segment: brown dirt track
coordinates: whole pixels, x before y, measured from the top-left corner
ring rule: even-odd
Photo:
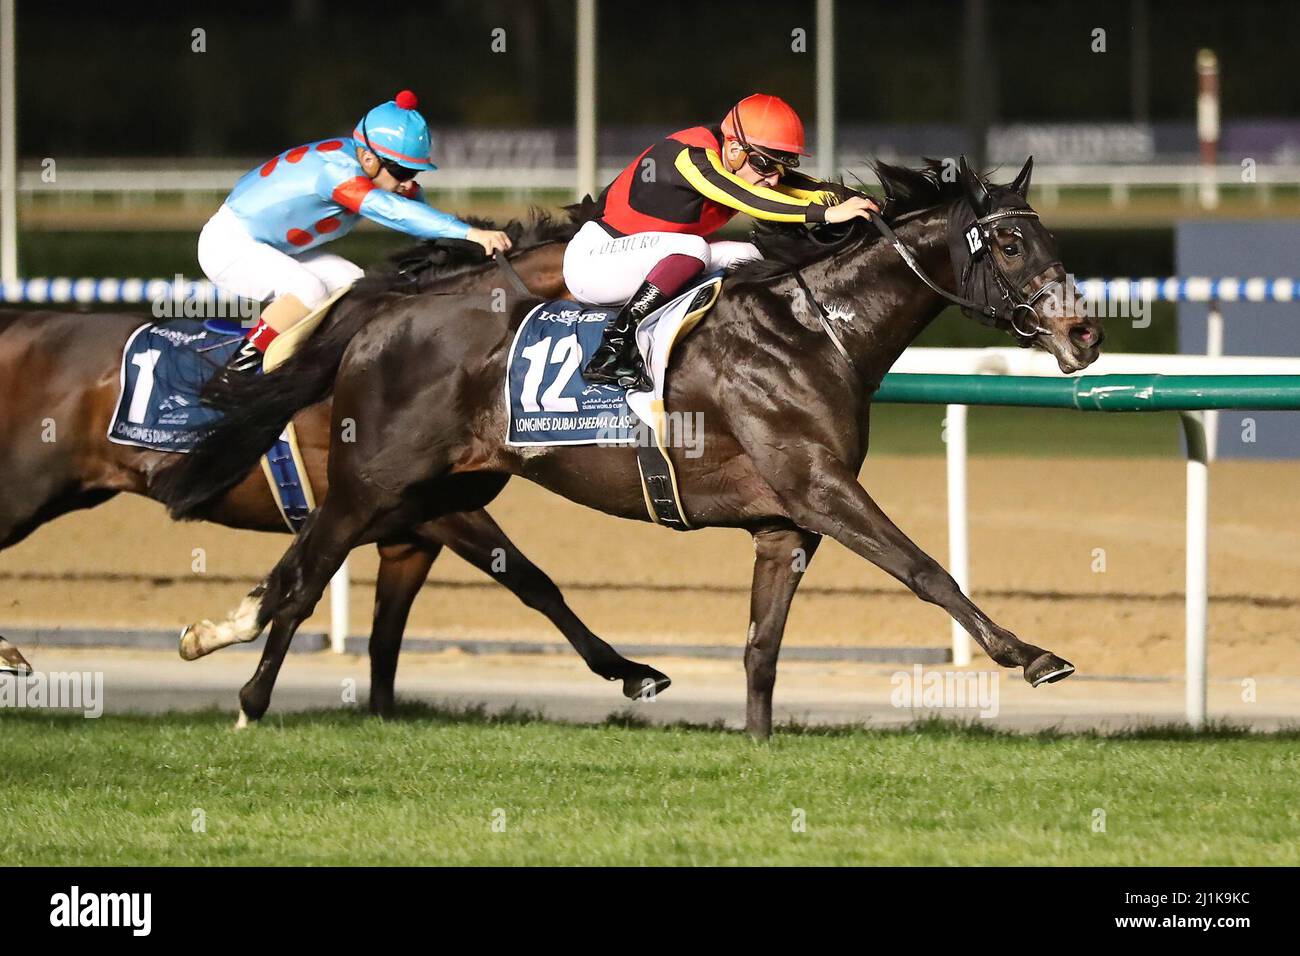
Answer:
[[[984,457],[971,460],[972,570],[976,598],[991,615],[1026,639],[1051,647],[1091,675],[1181,675],[1183,666],[1184,465],[1176,460]],[[152,502],[125,495],[94,511],[64,517],[0,557],[0,626],[179,627],[193,618],[224,613],[277,558],[289,539],[195,524],[172,524]],[[744,532],[716,530],[679,534],[586,511],[523,481],[514,481],[490,510],[521,547],[562,585],[573,608],[611,642],[742,644],[746,626],[752,549]],[[1211,678],[1300,675],[1300,464],[1233,461],[1211,466]],[[947,617],[835,543],[826,543],[816,559],[794,606],[786,639],[790,645],[946,645]],[[554,642],[559,637],[546,621],[452,555],[441,559],[413,612],[410,633]],[[939,457],[869,458],[862,480],[900,526],[941,561],[946,554],[944,468]],[[369,547],[354,555],[352,630],[367,632],[375,558]],[[193,548],[206,550],[206,574],[192,573]],[[1097,548],[1105,549],[1106,571],[1091,570]],[[319,610],[311,626],[323,630],[325,618]]]

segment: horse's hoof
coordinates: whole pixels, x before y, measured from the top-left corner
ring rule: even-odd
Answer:
[[[200,658],[206,655],[207,651],[203,649],[201,640],[199,636],[199,629],[205,626],[212,627],[209,621],[203,621],[186,627],[181,633],[179,643],[179,655],[183,660],[192,661]]]
[[[2,637],[0,637],[0,673],[7,673],[23,677],[33,674],[33,668],[21,653],[18,648]]]
[[[242,731],[256,726],[256,722],[249,719],[248,716],[241,706],[234,728],[235,731]]]
[[[653,701],[657,696],[671,685],[671,679],[666,675],[652,668],[647,667],[644,671],[624,679],[623,686],[623,693],[626,698],[633,700]]]
[[[1024,668],[1025,680],[1034,687],[1062,680],[1074,673],[1075,669],[1074,665],[1049,652],[1045,652]]]

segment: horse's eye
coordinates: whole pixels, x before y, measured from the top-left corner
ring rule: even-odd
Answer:
[[[1021,253],[1020,244],[1013,242],[1003,247],[1004,254],[1008,257],[1018,257]]]

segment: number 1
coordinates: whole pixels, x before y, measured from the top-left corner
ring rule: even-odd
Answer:
[[[128,411],[128,421],[135,424],[143,424],[145,415],[154,384],[154,370],[162,352],[157,349],[151,349],[132,357],[131,361],[139,370]]]

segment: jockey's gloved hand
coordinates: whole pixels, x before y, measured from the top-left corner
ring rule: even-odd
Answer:
[[[879,206],[870,198],[863,196],[854,196],[845,199],[839,203],[828,208],[825,214],[825,221],[829,223],[836,223],[845,222],[853,218],[869,218],[868,212],[872,211],[879,212]]]
[[[490,257],[498,251],[507,252],[513,244],[506,232],[495,230],[487,230],[471,227],[466,235],[467,240],[479,244],[484,250],[486,256]]]

